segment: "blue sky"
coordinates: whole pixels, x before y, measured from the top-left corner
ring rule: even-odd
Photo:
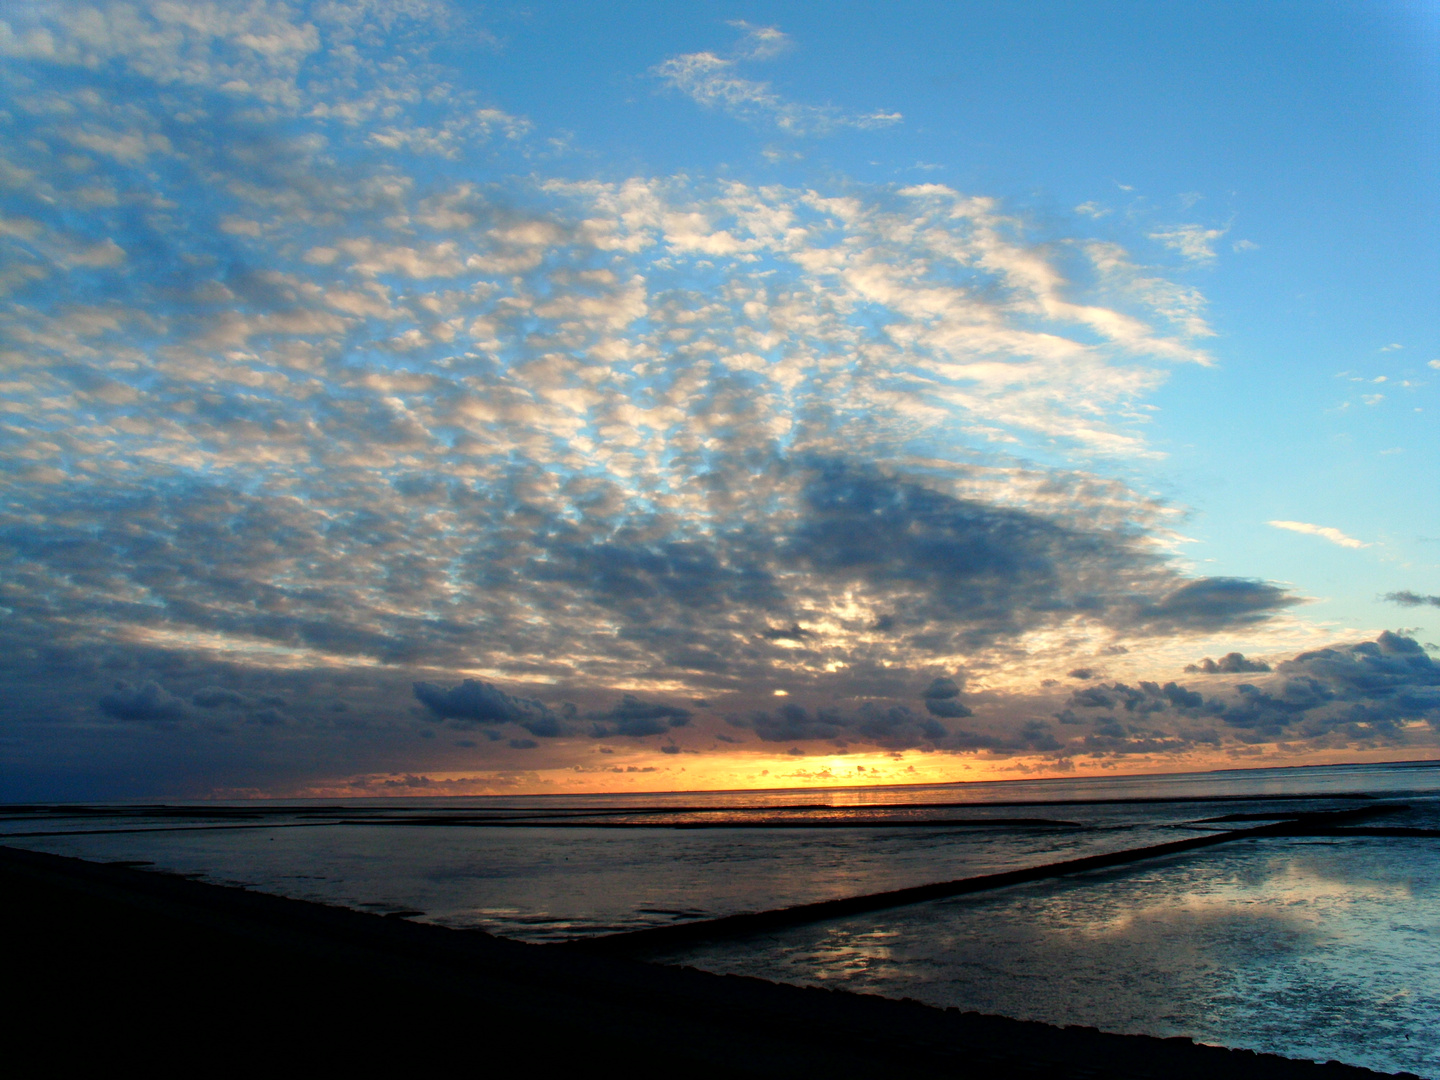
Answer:
[[[5,454],[0,619],[9,713],[0,743],[8,798],[773,786],[1432,756],[1440,713],[1440,667],[1429,656],[1440,598],[1436,180],[1440,15],[1423,4],[348,4],[17,4],[0,27]]]

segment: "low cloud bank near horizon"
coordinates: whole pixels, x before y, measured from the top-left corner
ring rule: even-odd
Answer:
[[[1150,767],[1195,754],[1255,764],[1250,748],[1275,747],[1289,754],[1335,750],[1425,753],[1440,732],[1440,665],[1413,639],[1387,631],[1374,640],[1300,652],[1264,671],[1196,672],[1163,682],[1106,680],[1004,693],[968,690],[963,670],[953,678],[915,679],[895,697],[828,700],[806,696],[769,705],[761,695],[743,693],[701,703],[664,693],[620,694],[498,685],[481,679],[406,683],[403,669],[282,670],[208,663],[184,654],[49,655],[48,669],[63,685],[6,664],[14,718],[11,750],[26,738],[43,739],[51,748],[27,782],[48,787],[54,798],[78,783],[91,797],[301,791],[359,776],[456,771],[495,779],[517,773],[597,771],[596,754],[625,753],[622,774],[647,754],[697,754],[739,763],[747,756],[937,755],[1056,772],[1142,760]]]

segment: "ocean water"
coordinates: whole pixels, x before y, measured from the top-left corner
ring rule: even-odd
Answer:
[[[420,800],[0,808],[0,842],[101,861],[142,863],[203,879],[541,942],[645,928],[950,880],[1256,825],[1299,811],[1409,808],[1352,824],[1440,830],[1440,762],[1137,777],[838,790]],[[1119,867],[747,937],[676,948],[656,960],[798,983],[831,986],[1047,1022],[1169,1036],[1440,1078],[1440,837],[1348,835],[1249,839]]]

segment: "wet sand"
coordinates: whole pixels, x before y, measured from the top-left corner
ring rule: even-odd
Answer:
[[[0,887],[10,1004],[4,1011],[12,1053],[37,1052],[55,1068],[124,1065],[206,1071],[446,1067],[666,1074],[1003,1077],[1336,1078],[1378,1075],[1359,1068],[1311,1063],[1160,1039],[1054,1027],[842,992],[794,987],[492,937],[194,881],[151,871],[0,848]]]

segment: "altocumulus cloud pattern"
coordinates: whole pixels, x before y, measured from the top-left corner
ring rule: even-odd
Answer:
[[[1005,670],[1028,645],[1062,634],[1085,655],[1260,626],[1297,601],[1278,585],[1191,574],[1169,554],[1174,511],[1094,469],[1037,466],[1029,449],[1093,461],[1145,452],[1137,404],[1173,364],[1209,363],[1203,298],[1101,241],[1040,236],[999,202],[934,185],[813,190],[665,176],[579,181],[550,165],[527,120],[469,95],[426,52],[441,35],[480,32],[448,7],[311,4],[21,5],[0,28],[10,106],[2,121],[5,473],[2,673],[20,759],[125,785],[140,760],[183,783],[279,786],[313,774],[318,753],[336,777],[443,764],[437,731],[475,730],[468,752],[499,778],[609,741],[704,750],[773,743],[1063,756],[1213,745],[1233,736],[1396,738],[1401,722],[1436,717],[1433,669],[1399,638],[1282,666],[1283,690],[1237,689],[1230,697],[1111,686],[1065,704],[1005,683]],[[1379,706],[1351,669],[1385,671]]]

